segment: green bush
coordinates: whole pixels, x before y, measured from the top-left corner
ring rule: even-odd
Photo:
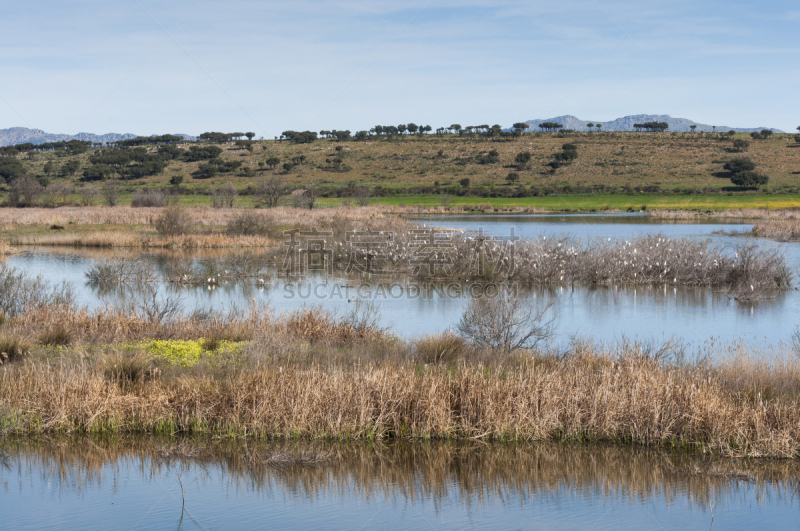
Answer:
[[[748,158],[742,158],[733,159],[725,163],[723,167],[725,170],[735,174],[742,172],[751,171],[755,170],[756,166],[754,162]]]
[[[755,188],[767,184],[769,179],[766,175],[753,171],[742,171],[734,174],[731,178],[732,183],[738,186],[748,188]]]

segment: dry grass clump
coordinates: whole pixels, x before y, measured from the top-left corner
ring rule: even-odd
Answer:
[[[421,361],[427,364],[453,364],[463,357],[469,349],[467,342],[461,337],[451,332],[445,332],[438,334],[431,334],[415,340],[413,344],[417,358]]]
[[[349,316],[337,316],[326,311],[319,307],[306,308],[292,312],[285,317],[285,329],[292,336],[310,343],[325,343],[333,345],[344,345],[359,341],[375,339],[383,335],[385,331],[378,326],[374,307],[365,307],[354,309]]]
[[[108,381],[115,382],[123,385],[141,383],[159,377],[160,371],[157,365],[155,358],[151,355],[141,351],[132,351],[126,349],[111,352],[107,354],[100,360],[100,364],[104,378]]]
[[[73,332],[62,324],[58,323],[38,334],[37,341],[38,344],[48,346],[67,346],[73,342]]]
[[[650,211],[650,216],[663,219],[688,220],[702,218],[733,219],[796,220],[800,219],[800,210],[796,207],[781,209],[756,208],[744,209],[731,209],[715,211],[701,211],[683,210],[679,211],[661,210],[654,210]]]
[[[11,362],[19,361],[25,358],[30,352],[32,347],[18,336],[12,336],[4,335],[0,337],[0,365]]]

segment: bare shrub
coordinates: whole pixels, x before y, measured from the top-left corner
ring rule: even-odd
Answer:
[[[157,232],[161,235],[168,236],[184,235],[190,233],[193,223],[190,215],[188,211],[181,207],[176,205],[165,207],[161,214],[154,219],[152,223]]]
[[[233,208],[237,197],[238,193],[234,186],[230,183],[227,183],[217,188],[212,191],[212,206],[215,208]]]
[[[226,233],[233,235],[268,235],[272,225],[271,220],[265,216],[253,211],[243,211],[232,218],[228,223],[226,227]]]
[[[98,192],[94,186],[88,185],[84,185],[77,190],[77,193],[83,206],[89,206],[94,205]]]
[[[39,276],[32,278],[24,272],[0,264],[0,312],[11,317],[23,314],[38,308],[57,307],[74,308],[76,299],[72,286],[67,283],[53,285]]]
[[[135,258],[131,258],[114,260],[106,260],[96,263],[86,272],[86,276],[89,283],[95,285],[121,283],[133,285],[139,285],[157,280],[158,276],[153,264],[149,260],[139,257]]]
[[[114,181],[108,181],[103,185],[102,192],[103,196],[108,206],[113,207],[117,205],[119,200],[120,188],[118,182]]]
[[[369,188],[365,186],[356,188],[354,196],[360,206],[368,206],[370,202],[371,192]]]
[[[43,206],[50,207],[54,207],[62,205],[66,203],[73,190],[71,183],[60,181],[49,184],[40,195],[40,201]]]
[[[112,302],[109,306],[113,307],[117,313],[131,315],[144,322],[163,326],[167,325],[180,318],[183,312],[183,298],[180,294],[160,293],[158,284],[151,283],[133,287],[124,299]]]
[[[531,349],[552,337],[555,327],[554,300],[551,300],[542,307],[534,307],[531,303],[513,295],[500,295],[496,297],[485,297],[472,299],[465,310],[457,326],[458,333],[480,348],[487,348],[508,353],[518,349]]]
[[[728,273],[727,283],[729,296],[737,300],[755,300],[771,297],[776,290],[788,289],[791,278],[791,273],[786,265],[784,257],[778,250],[759,250],[755,244],[745,244],[737,247],[733,264]]]
[[[150,190],[137,190],[132,199],[131,204],[132,207],[143,208],[152,208],[165,207],[168,203],[169,196],[164,191],[160,190],[148,189]]]
[[[313,185],[306,190],[296,190],[292,192],[292,203],[295,208],[305,208],[312,210],[315,206],[318,195],[317,189]]]
[[[273,175],[258,181],[256,189],[256,196],[261,203],[270,208],[277,206],[281,196],[287,193],[287,186],[284,177],[280,175]]]
[[[24,176],[18,178],[11,182],[8,191],[8,198],[12,206],[16,207],[31,206],[44,192],[43,187],[34,179],[28,176]]]

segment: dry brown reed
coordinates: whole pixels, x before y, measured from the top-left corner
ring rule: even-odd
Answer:
[[[459,438],[530,441],[557,440],[613,441],[655,446],[675,446],[733,456],[800,457],[800,360],[794,352],[769,352],[769,357],[758,357],[741,345],[729,356],[699,364],[665,359],[634,343],[607,347],[579,343],[562,352],[522,352],[512,356],[495,352],[477,362],[467,352],[439,365],[422,365],[411,344],[376,333],[365,335],[341,332],[337,320],[308,311],[276,319],[256,310],[235,315],[186,316],[162,323],[110,312],[69,311],[46,308],[7,320],[0,333],[21,340],[58,322],[71,331],[71,345],[57,350],[40,348],[17,363],[3,365],[0,381],[0,425],[8,432],[185,432],[292,438]],[[250,340],[241,357],[226,369],[170,370],[151,378],[110,377],[107,356],[120,352],[114,343],[145,338],[207,338],[212,335]]]
[[[427,364],[452,364],[458,361],[466,352],[469,348],[466,341],[461,337],[451,332],[446,332],[439,334],[430,334],[414,341],[413,346],[416,352],[416,357],[421,361]]]
[[[160,214],[161,208],[144,209],[125,206],[110,207],[104,206],[64,207],[56,209],[37,208],[17,209],[0,208],[0,226],[7,230],[18,226],[83,225],[129,225],[148,226],[156,215]],[[333,220],[344,218],[365,223],[374,220],[384,218],[386,213],[390,212],[389,208],[376,206],[353,208],[346,207],[309,210],[301,210],[285,207],[257,211],[257,213],[281,226],[307,226],[311,225],[330,226]],[[211,207],[183,207],[191,213],[196,224],[203,227],[223,227],[241,214],[241,209],[215,209]]]
[[[319,307],[313,307],[294,311],[285,316],[285,329],[291,335],[303,341],[314,343],[324,342],[330,345],[344,345],[359,341],[379,339],[385,332],[376,325],[376,319],[370,317],[364,318],[354,318],[353,314],[346,316],[335,316]]]
[[[800,220],[792,220],[786,219],[755,224],[751,233],[754,236],[761,237],[783,242],[800,240]]]
[[[650,216],[663,219],[684,220],[688,220],[708,218],[717,219],[745,219],[796,220],[800,219],[800,210],[796,206],[784,209],[751,208],[747,209],[732,209],[708,211],[684,210],[673,211],[671,210],[650,210]]]

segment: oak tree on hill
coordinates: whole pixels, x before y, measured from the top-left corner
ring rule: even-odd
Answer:
[[[513,125],[513,128],[515,132],[519,133],[523,132],[527,129],[529,128],[529,124],[528,124],[524,122],[518,122]]]

